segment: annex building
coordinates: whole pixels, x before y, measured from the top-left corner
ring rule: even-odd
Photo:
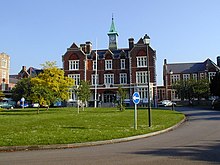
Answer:
[[[92,92],[90,100],[90,106],[94,105],[95,100],[102,104],[102,106],[110,106],[118,99],[118,95],[117,91],[120,86],[125,89],[127,93],[126,98],[127,103],[132,104],[132,94],[137,90],[140,94],[142,104],[148,103],[147,102],[149,96],[152,102],[156,101],[157,96],[156,85],[156,51],[152,49],[148,42],[146,45],[144,42],[144,38],[140,38],[135,44],[133,37],[128,39],[128,48],[118,48],[118,33],[115,27],[114,20],[112,17],[112,20],[109,32],[107,34],[109,38],[109,46],[105,49],[101,49],[97,50],[92,48],[92,44],[89,40],[83,44],[78,45],[74,43],[70,46],[62,57],[63,67],[66,76],[73,78],[75,81],[75,89],[80,85],[80,81],[84,80],[90,83],[90,88]],[[69,102],[73,102],[77,100],[77,97],[73,90],[70,97]],[[148,94],[148,88],[147,84],[148,76],[148,72],[150,77],[150,97]],[[148,70],[148,65],[149,67],[149,73]]]
[[[217,64],[216,64],[211,60],[209,58],[204,61],[200,62],[179,63],[168,63],[166,59],[164,60],[163,71],[163,86],[158,86],[158,100],[164,100],[168,99],[174,101],[180,101],[180,99],[174,89],[172,89],[172,83],[173,85],[176,81],[183,80],[194,79],[196,80],[206,78],[210,81],[213,76],[215,76],[216,72],[220,72],[220,56],[218,56],[217,59]]]

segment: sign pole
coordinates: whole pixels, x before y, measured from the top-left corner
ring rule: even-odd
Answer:
[[[133,101],[135,105],[134,114],[134,129],[137,130],[137,104],[139,104],[140,100],[140,96],[138,92],[134,92],[136,93],[133,93]]]
[[[134,117],[134,129],[137,130],[137,104],[135,104]]]

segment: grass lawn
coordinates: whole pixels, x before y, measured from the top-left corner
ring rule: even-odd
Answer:
[[[63,144],[67,144],[85,142],[120,138],[149,133],[164,129],[176,124],[184,118],[183,114],[174,111],[158,110],[152,110],[152,127],[148,129],[148,116],[147,109],[138,109],[138,130],[134,130],[134,110],[132,109],[121,112],[114,108],[87,108],[78,114],[76,108],[51,108],[47,111],[41,108],[39,114],[37,114],[37,109],[26,109],[0,110],[0,146],[10,146],[33,145]]]

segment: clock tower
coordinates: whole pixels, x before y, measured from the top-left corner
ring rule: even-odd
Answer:
[[[115,28],[114,22],[114,18],[112,16],[112,21],[110,29],[108,33],[107,33],[109,37],[109,49],[112,50],[117,50],[117,40],[118,34]]]

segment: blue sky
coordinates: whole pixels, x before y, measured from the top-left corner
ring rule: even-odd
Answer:
[[[11,74],[16,74],[20,71],[22,66],[41,68],[40,64],[45,63],[45,61],[56,61],[58,66],[62,68],[62,56],[68,47],[74,42],[79,45],[88,41],[93,42],[93,48],[96,48],[96,38],[97,40],[97,49],[108,48],[108,38],[107,33],[111,24],[112,13],[114,13],[114,17],[116,28],[119,34],[118,42],[119,48],[128,47],[128,38],[133,37],[136,42],[147,33],[151,38],[151,47],[157,51],[157,75],[158,85],[162,85],[162,71],[163,61],[166,57],[168,63],[185,62],[199,62],[205,61],[208,57],[216,63],[216,58],[220,53],[220,12],[219,8],[220,4],[220,0],[185,0],[183,1],[173,0],[110,0],[33,0],[0,0],[1,11],[0,18],[0,52],[4,52],[10,55],[11,59]]]

